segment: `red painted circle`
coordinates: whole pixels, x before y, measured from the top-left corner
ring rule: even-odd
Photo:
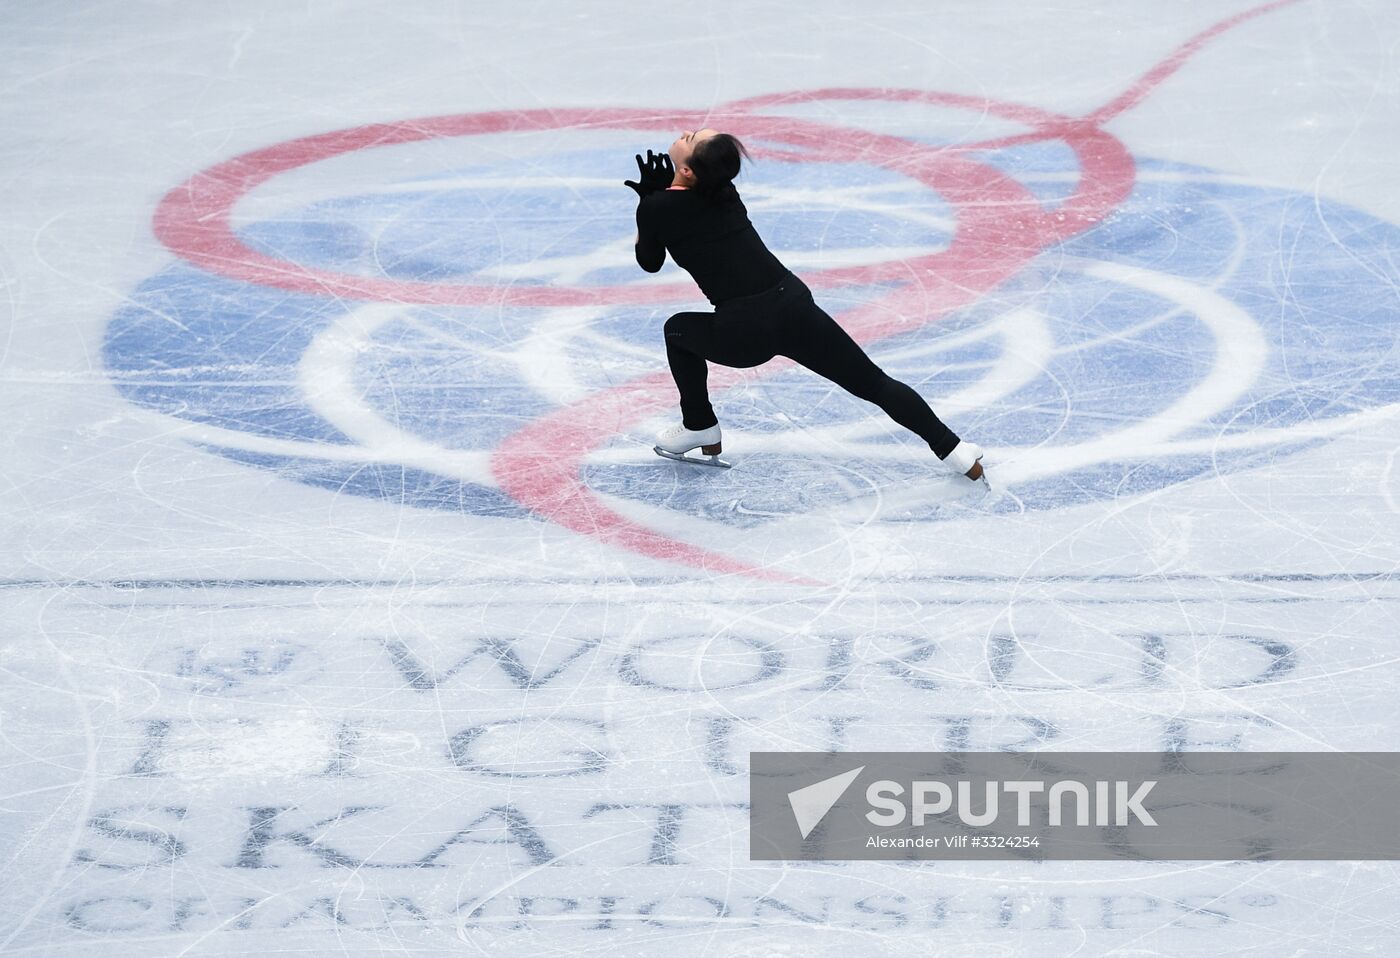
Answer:
[[[169,192],[157,208],[154,227],[157,237],[177,255],[210,272],[245,282],[306,293],[361,300],[446,305],[565,306],[665,302],[694,297],[691,284],[542,287],[438,283],[372,278],[320,269],[260,253],[243,242],[232,228],[232,209],[247,193],[281,174],[355,151],[449,137],[571,129],[608,129],[677,130],[694,116],[654,111],[573,109],[493,112],[446,116],[360,127],[297,139],[244,154],[205,170]],[[862,162],[901,172],[938,191],[938,158],[945,150],[900,139],[892,150],[890,137],[798,118],[755,115],[748,111],[755,105],[779,105],[837,92],[852,98],[863,91],[819,91],[815,94],[775,96],[737,102],[730,110],[707,114],[705,123],[720,122],[736,135],[775,140],[801,149],[782,153],[783,158],[819,162]],[[808,278],[816,286],[887,280],[933,264],[930,256],[822,271]],[[928,101],[986,111],[1045,129],[1064,122],[1063,118],[1022,107],[1004,106],[967,98],[927,94]],[[888,98],[893,91],[873,91]]]

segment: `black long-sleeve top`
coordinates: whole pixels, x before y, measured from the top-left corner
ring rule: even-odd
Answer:
[[[789,272],[767,248],[749,220],[746,208],[737,197],[729,203],[714,204],[694,190],[672,189],[652,193],[640,200],[636,215],[638,230],[636,257],[641,268],[651,273],[661,269],[668,250],[676,263],[688,272],[711,303],[718,306],[728,300],[762,292],[780,283]]]

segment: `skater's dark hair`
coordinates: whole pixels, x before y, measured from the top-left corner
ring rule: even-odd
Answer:
[[[688,163],[695,177],[695,189],[713,204],[724,204],[737,201],[739,197],[733,181],[740,171],[742,159],[750,159],[749,154],[741,142],[731,134],[718,133],[696,144]]]

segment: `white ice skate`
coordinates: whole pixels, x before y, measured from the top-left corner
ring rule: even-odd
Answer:
[[[953,471],[980,485],[984,492],[990,492],[991,488],[981,462],[984,453],[981,447],[973,443],[961,441],[943,461]]]
[[[660,456],[677,461],[730,469],[731,463],[719,458],[721,451],[721,430],[718,424],[704,430],[688,430],[681,423],[664,430],[655,437],[654,451]],[[685,455],[698,447],[706,458]]]

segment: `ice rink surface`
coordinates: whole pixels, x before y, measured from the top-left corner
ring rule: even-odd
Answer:
[[[1400,268],[1400,18],[1391,0],[1127,3],[364,3],[9,3],[0,17],[0,462],[0,952],[7,956],[417,956],[1380,955],[1400,952],[1395,866],[1387,863],[780,863],[748,861],[747,753],[760,750],[1395,750],[1400,628]],[[781,363],[710,379],[733,471],[685,467],[653,457],[648,436],[676,416],[660,333],[666,316],[704,302],[674,265],[651,277],[632,262],[634,154],[704,125],[738,132],[755,153],[739,184],[760,234],[885,368],[918,388],[957,432],[984,445],[997,499],[969,500],[918,441],[824,381]]]

